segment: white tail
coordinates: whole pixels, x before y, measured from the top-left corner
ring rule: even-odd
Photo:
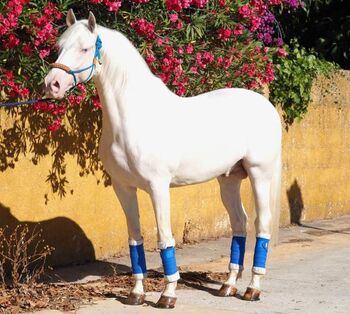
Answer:
[[[281,191],[282,169],[282,152],[281,149],[276,159],[273,177],[272,179],[270,193],[270,206],[272,217],[272,226],[271,235],[272,233],[271,243],[274,247],[278,242],[278,235],[280,215],[281,201]]]

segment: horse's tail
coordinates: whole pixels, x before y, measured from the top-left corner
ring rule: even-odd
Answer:
[[[272,179],[270,193],[270,206],[272,217],[272,244],[275,245],[278,243],[278,233],[280,216],[281,202],[281,191],[282,169],[282,152],[280,147],[279,149],[278,155],[275,162],[273,178]]]

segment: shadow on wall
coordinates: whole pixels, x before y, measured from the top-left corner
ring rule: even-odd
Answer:
[[[92,244],[83,231],[74,221],[64,217],[58,217],[40,222],[20,221],[12,215],[10,209],[0,203],[0,228],[7,228],[10,233],[20,224],[26,224],[31,232],[33,229],[41,230],[42,238],[46,244],[56,249],[52,253],[47,262],[47,265],[54,266],[60,266],[74,263],[79,264],[89,261],[95,260],[95,252]]]
[[[304,209],[304,205],[302,195],[301,189],[296,179],[295,179],[293,183],[289,189],[287,191],[287,195],[289,206],[290,212],[290,216],[291,224],[301,225],[301,221],[302,213]]]
[[[82,103],[81,105],[72,107],[66,104],[69,108],[65,116],[65,123],[57,132],[51,132],[46,129],[52,121],[53,117],[46,113],[40,112],[30,107],[26,107],[6,109],[1,108],[0,113],[0,171],[4,172],[9,169],[16,167],[16,163],[21,160],[21,156],[29,156],[33,166],[40,165],[40,161],[44,158],[49,156],[52,160],[51,166],[47,171],[47,176],[46,181],[50,186],[53,193],[57,193],[60,197],[64,197],[67,192],[67,178],[66,171],[67,165],[66,158],[68,155],[72,156],[76,159],[80,176],[85,176],[98,173],[98,177],[102,177],[96,183],[104,182],[106,186],[110,184],[109,178],[103,170],[102,164],[99,160],[98,155],[98,148],[101,131],[101,111],[95,108],[89,103]]]

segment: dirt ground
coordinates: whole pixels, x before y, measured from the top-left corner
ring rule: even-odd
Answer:
[[[171,313],[261,313],[287,313],[330,314],[335,313],[350,314],[350,215],[335,219],[306,223],[302,226],[294,226],[280,229],[279,245],[270,251],[268,263],[268,272],[263,281],[261,300],[256,302],[246,302],[240,299],[249,281],[253,252],[247,251],[244,275],[238,286],[240,292],[236,297],[220,298],[215,295],[227,271],[230,242],[228,238],[203,242],[193,245],[187,245],[177,250],[177,259],[182,278],[179,283],[177,305]],[[61,313],[65,311],[73,311],[80,314],[99,313],[156,313],[169,312],[169,310],[159,310],[154,307],[164,283],[161,273],[161,266],[158,252],[147,252],[148,269],[152,269],[146,286],[147,292],[146,304],[142,306],[128,306],[123,303],[133,281],[125,274],[129,271],[129,260],[127,256],[80,266],[57,269],[51,276],[51,282],[56,282],[56,285],[49,285],[52,295],[57,294],[58,301],[48,301],[54,309],[54,303],[66,303],[66,307],[56,307],[60,310],[45,309],[36,313],[45,314]],[[26,312],[23,308],[20,312]]]

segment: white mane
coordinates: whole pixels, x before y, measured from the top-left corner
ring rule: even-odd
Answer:
[[[113,30],[100,26],[97,27],[97,32],[101,38],[102,42],[102,61],[105,66],[107,65],[108,72],[107,77],[116,76],[116,81],[118,81],[118,76],[123,75],[123,86],[126,84],[133,84],[139,91],[143,90],[148,91],[156,89],[158,94],[162,89],[171,92],[162,81],[152,73],[147,64],[141,55],[131,42],[121,33],[115,30]]]

